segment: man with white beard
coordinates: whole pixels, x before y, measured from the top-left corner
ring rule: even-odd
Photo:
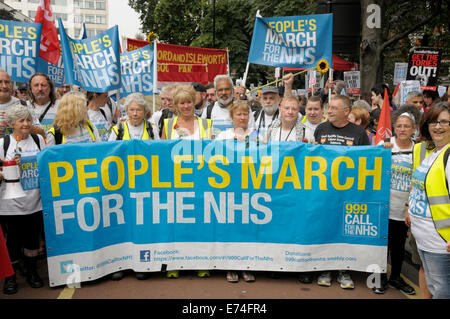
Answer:
[[[258,136],[263,137],[265,136],[266,131],[275,119],[279,118],[279,108],[280,98],[278,88],[273,86],[267,86],[262,88],[262,92],[261,101],[262,108],[254,112],[253,114],[255,121],[255,128],[257,132]]]
[[[221,132],[233,127],[233,123],[229,113],[229,109],[234,99],[233,92],[234,94],[232,78],[227,75],[217,75],[214,80],[214,85],[216,90],[217,100],[213,105],[209,105],[203,110],[202,117],[203,118],[211,119],[213,123],[213,138]],[[255,128],[255,123],[254,118],[250,115],[248,128]]]

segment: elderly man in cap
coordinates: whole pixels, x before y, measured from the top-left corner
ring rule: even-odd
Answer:
[[[205,86],[200,83],[192,83],[192,85],[196,92],[195,105],[194,104],[195,109],[194,112],[196,116],[201,117],[203,110],[206,106],[207,103],[206,98],[206,90]]]
[[[279,108],[280,100],[279,91],[277,87],[271,86],[267,86],[262,88],[261,93],[262,94],[260,102],[261,102],[262,108],[254,112],[255,126],[258,136],[265,136],[266,131],[275,119],[279,118]]]

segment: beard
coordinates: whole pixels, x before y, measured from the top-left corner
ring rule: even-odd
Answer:
[[[218,101],[220,106],[224,108],[225,107],[229,106],[233,100],[233,96],[231,95],[228,99],[224,100],[222,98],[218,97],[217,100]]]
[[[264,106],[263,104],[263,109],[265,113],[265,114],[269,115],[273,115],[276,111],[278,107],[278,105],[276,104],[265,104]]]

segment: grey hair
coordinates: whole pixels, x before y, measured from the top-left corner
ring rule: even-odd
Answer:
[[[219,81],[225,80],[229,82],[231,88],[233,91],[234,87],[233,82],[230,76],[226,75],[217,75],[214,79],[214,86],[217,90],[217,85]]]
[[[161,89],[161,93],[169,93],[169,92],[173,93],[173,91],[177,88],[178,84],[172,84],[165,86]]]
[[[359,107],[367,109],[370,113],[371,110],[371,106],[364,100],[358,100],[353,103],[353,107]]]
[[[421,92],[417,91],[411,91],[407,93],[405,100],[408,100],[412,98],[419,97],[423,97],[423,94]]]
[[[5,113],[6,122],[11,126],[19,119],[26,118],[32,120],[32,116],[31,112],[28,107],[21,104],[16,104],[8,109]]]
[[[151,112],[150,106],[148,102],[145,98],[143,94],[139,93],[133,93],[129,95],[128,95],[124,103],[125,110],[128,111],[128,109],[129,105],[133,102],[140,106],[144,107],[144,111],[146,115],[147,114],[150,112]]]

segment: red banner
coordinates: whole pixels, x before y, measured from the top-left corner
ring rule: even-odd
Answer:
[[[58,33],[55,24],[55,19],[51,11],[51,5],[50,0],[41,0],[38,5],[35,19],[35,23],[41,23],[42,25],[41,39],[39,55],[40,57],[54,65],[57,65],[60,55],[60,45],[58,37]]]
[[[211,49],[174,45],[161,43],[157,43],[158,80],[162,82],[198,82],[204,84],[214,81],[214,76],[221,74],[227,74],[227,51],[222,49]],[[174,73],[170,68],[170,72],[160,67],[165,64],[174,65],[178,65],[178,70]],[[204,72],[196,72],[199,66]]]
[[[149,44],[149,42],[141,40],[134,39],[128,38],[127,39],[127,50],[128,52],[131,51],[138,49],[145,46]]]
[[[212,49],[157,43],[158,82],[198,82],[204,84],[214,81],[215,76],[221,74],[227,74],[227,51],[222,49]],[[127,38],[127,50],[131,51],[147,45],[147,41],[133,39]]]

